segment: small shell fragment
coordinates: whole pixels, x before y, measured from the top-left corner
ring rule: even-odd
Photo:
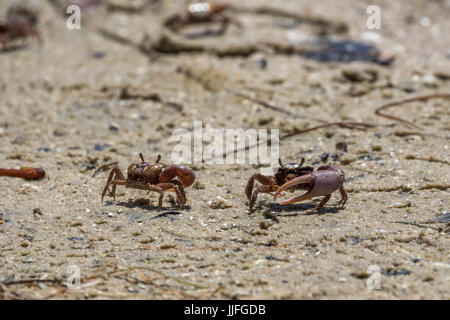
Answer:
[[[223,209],[227,208],[232,207],[232,204],[228,201],[220,196],[218,196],[213,199],[209,201],[208,202],[208,206],[213,209]]]

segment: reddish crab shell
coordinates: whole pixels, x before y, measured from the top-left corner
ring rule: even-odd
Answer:
[[[160,193],[158,209],[162,207],[162,200],[165,191],[175,192],[182,207],[186,202],[186,196],[183,188],[192,185],[195,180],[195,174],[193,170],[186,166],[178,165],[173,165],[167,166],[159,163],[160,155],[155,163],[146,162],[140,154],[142,162],[131,163],[127,171],[128,178],[125,177],[118,166],[112,169],[102,193],[102,202],[105,195],[109,190],[109,186],[113,186],[110,194],[115,198],[116,185],[124,185],[124,187],[152,191]]]
[[[33,37],[37,39],[40,44],[42,41],[40,37],[39,33],[35,27],[28,23],[19,19],[18,21],[12,21],[4,23],[0,23],[0,49],[4,49],[12,42],[18,39],[24,39],[29,37]]]

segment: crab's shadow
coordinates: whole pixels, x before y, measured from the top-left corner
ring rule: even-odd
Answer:
[[[0,50],[0,54],[6,54],[22,50],[27,48],[29,46],[26,44],[18,44],[14,45],[11,45],[7,47]]]
[[[149,211],[155,211],[163,213],[164,211],[175,212],[181,215],[183,211],[190,211],[191,209],[190,205],[186,205],[181,209],[179,208],[174,205],[174,206],[167,207],[163,206],[160,208],[157,206],[153,206],[155,205],[148,204],[148,201],[143,201],[146,199],[135,199],[137,200],[127,202],[111,200],[109,200],[105,202],[105,206],[117,205],[120,206],[125,207],[129,209],[138,208],[143,209]]]
[[[322,215],[330,213],[334,214],[339,212],[339,208],[335,207],[324,207],[319,210],[315,210],[316,204],[312,203],[305,203],[284,205],[282,206],[277,203],[269,203],[263,206],[274,212],[280,217],[289,217],[301,215],[306,215],[304,216],[313,215]]]
[[[224,33],[224,31],[220,30],[206,29],[206,30],[199,31],[195,31],[187,32],[183,33],[183,36],[187,39],[192,40],[205,38],[212,37],[218,37],[223,35]]]

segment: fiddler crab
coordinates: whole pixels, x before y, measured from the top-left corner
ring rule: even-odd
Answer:
[[[308,191],[302,195],[279,203],[279,205],[285,205],[294,203],[316,197],[325,196],[315,209],[319,210],[327,203],[330,198],[332,193],[339,189],[341,196],[340,204],[342,208],[348,199],[347,194],[343,186],[345,179],[345,175],[343,169],[337,166],[321,166],[315,172],[313,167],[307,166],[303,167],[304,160],[303,157],[301,163],[291,163],[286,167],[279,161],[280,166],[275,174],[271,176],[263,175],[258,173],[253,175],[249,180],[246,188],[245,193],[249,201],[249,206],[250,212],[253,212],[254,205],[257,199],[258,193],[267,193],[271,194],[275,191],[274,200],[284,191],[288,190],[292,192],[298,189],[306,189]],[[253,191],[255,180],[262,184],[257,186],[255,191]]]
[[[102,193],[102,201],[110,186],[112,186],[112,190],[108,193],[115,199],[116,185],[123,185],[127,188],[137,189],[158,192],[159,194],[158,211],[162,206],[162,202],[165,191],[175,192],[181,208],[186,204],[186,197],[184,188],[188,187],[194,183],[195,179],[195,173],[191,168],[181,165],[171,165],[169,166],[159,163],[161,157],[159,154],[155,163],[146,162],[140,153],[141,162],[132,163],[128,168],[128,177],[126,178],[118,166],[114,167],[110,173],[106,184]]]
[[[229,4],[213,1],[196,1],[188,4],[186,12],[182,15],[176,14],[168,18],[164,25],[176,33],[182,28],[189,25],[204,23],[220,23],[220,29],[216,34],[221,35],[225,33],[230,23],[233,23],[239,27],[241,27],[240,22],[225,14],[225,11],[230,8]]]
[[[24,12],[16,13],[12,11],[8,13],[7,20],[0,23],[0,49],[5,50],[9,44],[16,40],[21,39],[25,39],[31,37],[36,38],[41,45],[42,40],[38,31],[35,26],[37,17],[32,16],[32,13]]]

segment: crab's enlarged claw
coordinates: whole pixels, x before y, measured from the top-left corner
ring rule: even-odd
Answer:
[[[314,184],[315,177],[314,173],[309,173],[311,174],[304,175],[293,179],[285,183],[279,188],[278,189],[275,194],[274,197],[275,201],[280,194],[282,192],[291,187],[301,184]]]
[[[179,179],[180,180],[183,187],[188,187],[194,183],[195,179],[195,172],[190,168],[186,166],[179,166],[175,165],[175,170]]]
[[[164,183],[164,182],[168,182],[177,176],[180,181],[183,187],[187,187],[193,184],[195,180],[195,172],[190,168],[186,166],[180,165],[171,165],[171,166],[164,169],[163,170],[160,177],[160,181]]]
[[[329,199],[331,194],[335,191],[339,189],[341,194],[343,205],[347,199],[347,196],[343,184],[345,180],[345,175],[343,170],[336,166],[325,166],[320,168],[315,172],[310,173],[291,180],[282,185],[277,191],[275,195],[275,198],[283,191],[291,187],[301,184],[305,184],[310,186],[308,191],[302,195],[280,203],[282,205],[290,204],[320,196],[326,196],[317,207],[316,209],[320,209]]]

